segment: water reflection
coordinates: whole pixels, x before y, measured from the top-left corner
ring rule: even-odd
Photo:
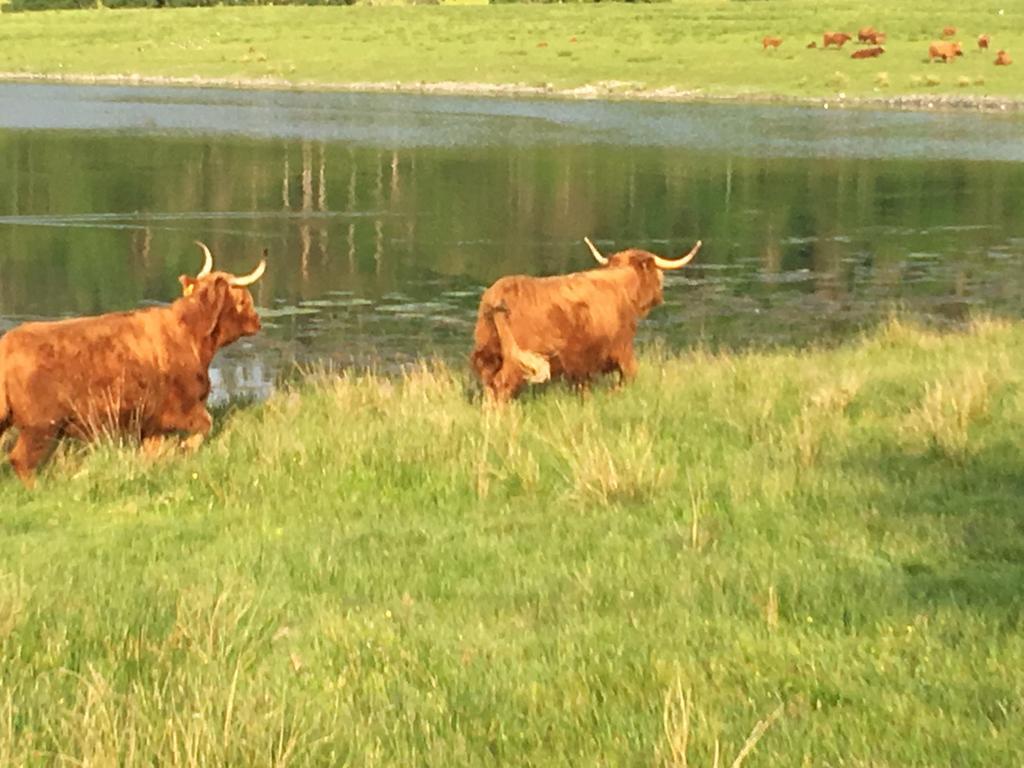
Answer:
[[[780,157],[661,144],[645,145],[585,140],[551,146],[523,140],[527,127],[516,122],[515,140],[407,146],[329,140],[64,130],[0,130],[0,330],[24,320],[94,313],[168,301],[178,293],[177,274],[197,271],[202,259],[192,240],[207,241],[223,269],[248,272],[264,245],[270,249],[270,269],[254,290],[266,332],[230,348],[215,362],[215,394],[265,395],[278,371],[294,363],[393,368],[431,353],[461,361],[468,349],[477,298],[490,281],[509,273],[554,274],[592,266],[580,238],[589,234],[604,251],[637,244],[675,256],[700,236],[706,244],[694,266],[666,279],[666,306],[653,312],[641,334],[676,348],[700,340],[712,346],[818,343],[844,337],[897,307],[946,323],[975,308],[1019,316],[1024,225],[1011,202],[1024,196],[1024,166],[1015,162],[932,159]],[[417,106],[418,131],[430,127],[429,117]],[[456,116],[443,112],[434,129],[443,130]],[[855,137],[867,142],[863,118],[857,118]],[[672,107],[685,118],[696,107]]]

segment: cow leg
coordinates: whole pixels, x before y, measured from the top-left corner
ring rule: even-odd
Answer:
[[[201,445],[205,439],[207,433],[195,433],[184,439],[181,443],[183,450],[189,453],[195,452]]]
[[[10,462],[15,472],[26,487],[31,489],[34,485],[34,470],[46,457],[52,446],[56,433],[52,428],[34,428],[28,427],[20,430],[16,441],[9,455]]]
[[[493,378],[488,386],[488,391],[497,403],[502,403],[506,402],[515,396],[525,383],[525,378],[520,366],[513,361],[507,361]]]
[[[144,436],[142,440],[143,452],[151,458],[157,458],[164,454],[168,445],[165,434],[175,432],[186,432],[189,436],[177,444],[184,450],[190,452],[196,450],[202,443],[205,437],[212,429],[212,416],[202,404],[198,404],[188,413],[166,414],[161,418],[157,426],[158,431]]]
[[[590,393],[590,388],[591,380],[589,376],[577,378],[571,379],[571,385],[573,389],[578,395],[581,401],[586,401]]]
[[[147,435],[142,438],[141,443],[142,452],[148,459],[156,459],[161,457],[167,452],[169,444],[164,435]]]
[[[201,404],[198,404],[189,415],[190,426],[187,430],[191,434],[186,439],[182,441],[182,446],[185,451],[192,452],[198,449],[212,428],[212,417],[208,410]]]
[[[630,345],[617,360],[617,366],[619,373],[619,379],[618,386],[620,387],[634,379],[638,371],[638,364],[632,347]]]

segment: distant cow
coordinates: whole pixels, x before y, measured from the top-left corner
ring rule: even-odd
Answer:
[[[502,277],[483,293],[478,313],[471,364],[490,398],[502,403],[514,396],[526,382],[540,383],[559,376],[584,387],[595,374],[619,372],[620,381],[632,379],[637,369],[633,346],[638,321],[663,301],[663,271],[680,269],[692,260],[702,244],[699,240],[689,253],[673,261],[639,249],[628,249],[605,258],[587,238],[586,242],[601,268],[558,276],[538,277],[518,275]]]
[[[806,47],[808,49],[812,49],[817,48],[817,42],[812,40],[812,41],[807,44]]]
[[[982,50],[986,50],[989,48],[990,40],[990,36],[986,34],[983,34],[978,36],[977,42],[978,48]]]
[[[995,61],[995,65],[1000,66],[1007,66],[1012,64],[1012,59],[1008,52],[1004,50],[999,50]]]
[[[765,36],[762,41],[763,51],[771,47],[776,49],[782,44],[783,40],[781,37]]]
[[[180,277],[185,295],[167,306],[56,321],[23,323],[0,338],[0,434],[13,425],[19,432],[9,458],[16,473],[27,486],[32,484],[35,467],[44,460],[57,436],[65,435],[89,440],[106,433],[128,433],[144,441],[175,432],[188,433],[193,447],[211,430],[212,418],[204,405],[210,390],[208,367],[217,349],[261,328],[248,287],[264,273],[265,260],[251,273],[243,277],[212,271],[212,258],[204,245],[208,261],[197,277]]]
[[[871,58],[879,56],[885,52],[883,47],[877,46],[875,47],[865,48],[855,51],[851,54],[851,58],[856,59],[862,59]]]
[[[929,47],[929,59],[933,60],[940,57],[945,63],[957,56],[963,56],[962,46],[960,42],[941,42],[937,41],[931,43]]]
[[[842,48],[845,43],[851,39],[851,35],[843,32],[825,32],[823,35],[823,48],[826,48],[830,45],[834,45],[838,48]]]
[[[869,43],[873,45],[880,45],[884,42],[886,38],[885,34],[877,30],[873,26],[870,26],[859,29],[858,33],[858,42]]]
[[[953,26],[945,26],[942,31],[942,37],[954,37],[957,33],[957,28]]]

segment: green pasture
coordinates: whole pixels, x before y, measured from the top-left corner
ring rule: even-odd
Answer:
[[[893,4],[850,0],[745,2],[737,0],[689,0],[670,4],[559,4],[479,6],[223,7],[136,10],[93,10],[3,14],[0,26],[0,71],[13,74],[142,76],[176,78],[225,79],[251,85],[253,80],[310,87],[369,82],[415,88],[425,83],[504,84],[563,91],[589,86],[586,94],[621,96],[661,93],[662,98],[675,98],[680,91],[711,97],[892,97],[914,93],[1018,98],[1024,95],[1024,5],[1003,0],[983,0],[969,4],[940,0]],[[885,55],[877,59],[851,60],[854,42],[840,50],[820,50],[823,30],[856,30],[868,24],[888,33]],[[927,62],[928,46],[947,24],[957,26],[966,55],[948,64]],[[1020,60],[1011,67],[994,67],[995,50],[1005,47]],[[785,39],[779,50],[761,50],[764,35],[778,35]],[[975,42],[979,33],[992,35],[992,50],[981,54]],[[819,50],[804,47],[817,40]]]
[[[939,335],[895,320],[851,344],[829,350],[643,356],[640,379],[618,392],[602,386],[583,399],[557,384],[497,411],[481,407],[463,369],[424,365],[395,381],[370,375],[314,376],[258,405],[238,405],[219,415],[217,431],[197,454],[146,460],[129,447],[64,445],[30,493],[4,468],[0,487],[0,765],[726,766],[745,751],[747,766],[1011,766],[1024,761],[1024,511],[1024,325],[980,319],[958,334]]]

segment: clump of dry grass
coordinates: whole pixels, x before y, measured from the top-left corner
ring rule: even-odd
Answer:
[[[673,686],[666,691],[663,707],[663,730],[665,746],[658,750],[658,762],[666,768],[689,768],[690,764],[691,722],[693,703],[689,692],[684,693],[680,679],[677,677]],[[744,762],[770,727],[782,714],[784,707],[780,705],[765,718],[758,721],[730,764],[730,768],[740,768]],[[722,765],[721,746],[717,735],[714,740],[711,768],[718,768]]]
[[[481,415],[481,426],[479,435],[469,438],[472,444],[471,453],[475,456],[474,475],[474,486],[478,498],[486,498],[491,492],[492,484],[516,485],[519,491],[529,493],[537,489],[541,479],[540,464],[523,433],[523,420],[521,410],[515,406],[507,408],[486,408]]]
[[[566,478],[570,496],[582,503],[609,504],[617,502],[641,502],[650,499],[669,483],[673,476],[673,468],[660,462],[654,455],[652,437],[644,426],[628,428],[609,437],[598,434],[597,430],[587,429],[577,435],[568,435],[568,442],[560,450],[568,466]]]
[[[918,407],[912,411],[902,426],[902,435],[911,442],[955,461],[963,461],[969,454],[969,431],[972,424],[989,412],[995,377],[988,368],[968,369],[958,376],[933,382],[927,386],[924,396]]]

